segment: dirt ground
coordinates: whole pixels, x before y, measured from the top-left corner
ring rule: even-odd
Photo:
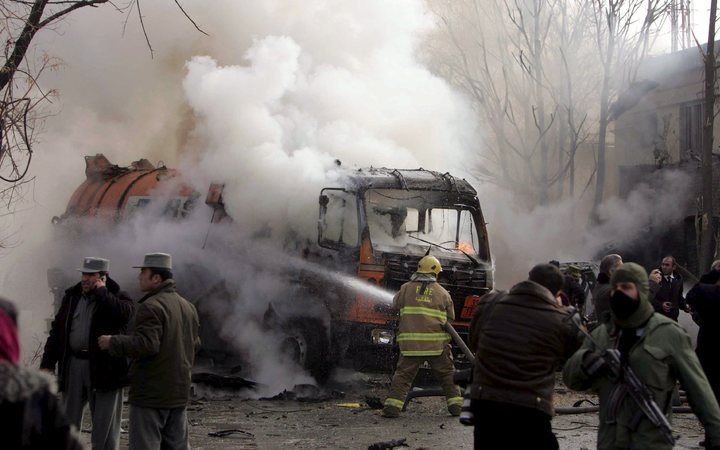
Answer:
[[[337,383],[320,395],[340,397],[309,401],[287,400],[249,400],[239,393],[211,391],[198,386],[188,411],[190,442],[194,449],[366,449],[374,443],[405,438],[410,449],[472,449],[472,428],[461,425],[456,418],[447,414],[443,397],[426,397],[413,400],[399,419],[386,419],[380,416],[380,411],[367,408],[366,397],[384,398],[390,378],[385,374],[367,374],[355,373],[345,383]],[[558,415],[553,420],[553,427],[562,449],[596,448],[597,414],[579,414],[575,415]],[[697,449],[703,434],[702,428],[693,414],[681,414],[674,417],[674,432],[679,436],[677,449]],[[591,396],[569,392],[560,385],[556,391],[555,406],[571,406],[575,401],[585,398],[596,400]],[[123,413],[122,448],[127,448],[127,404]],[[238,430],[223,437],[213,437],[208,434],[226,430]],[[91,425],[88,420],[84,427],[83,439],[89,444],[89,429]]]

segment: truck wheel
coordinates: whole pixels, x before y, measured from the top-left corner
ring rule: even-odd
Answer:
[[[306,370],[321,384],[326,382],[332,369],[332,365],[329,355],[330,347],[327,330],[320,320],[312,318],[295,318],[284,323],[283,328],[285,337],[281,344],[281,352],[293,361]]]

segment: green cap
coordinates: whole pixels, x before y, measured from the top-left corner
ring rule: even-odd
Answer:
[[[83,273],[88,273],[109,272],[109,260],[107,259],[96,257],[84,257],[82,267],[76,270]]]
[[[170,254],[164,253],[149,253],[144,255],[144,260],[141,265],[133,266],[133,268],[154,268],[161,269],[172,270],[172,258]]]

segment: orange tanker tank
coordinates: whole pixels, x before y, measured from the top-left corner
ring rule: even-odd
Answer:
[[[146,159],[135,161],[128,167],[121,167],[111,163],[102,153],[94,156],[86,156],[86,179],[74,192],[63,215],[52,219],[55,225],[71,218],[91,217],[95,220],[105,220],[109,222],[117,222],[127,219],[136,211],[148,205],[152,199],[167,199],[164,214],[173,217],[182,217],[187,213],[193,201],[198,195],[193,189],[179,180],[177,171],[166,167],[161,163],[157,168]]]

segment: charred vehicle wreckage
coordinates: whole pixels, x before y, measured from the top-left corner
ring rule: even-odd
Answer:
[[[476,190],[466,181],[446,174],[421,169],[411,170],[370,168],[349,170],[341,186],[329,186],[319,192],[318,239],[298,251],[297,257],[314,266],[364,285],[395,293],[417,268],[418,261],[429,251],[440,260],[444,269],[437,281],[451,293],[455,309],[454,328],[466,339],[473,309],[480,297],[493,288],[493,269],[486,227]],[[288,299],[271,299],[269,308],[259,320],[266,326],[274,326],[283,334],[282,349],[322,383],[335,365],[391,370],[397,355],[394,329],[397,319],[388,302],[379,302],[360,289],[354,289],[344,284],[330,285],[312,269],[292,273],[293,296],[312,299],[316,313],[306,317],[302,312],[283,310]],[[163,166],[155,167],[146,160],[135,161],[128,167],[118,167],[99,154],[86,157],[86,181],[75,190],[64,214],[52,220],[65,233],[69,233],[77,219],[121,223],[154,202],[165,215],[181,220],[194,207],[199,207],[201,194],[179,181],[181,173]],[[233,348],[212,324],[202,303],[209,296],[233,298],[226,283],[216,280],[212,283],[198,283],[208,288],[203,293],[183,291],[188,299],[195,302],[200,316],[204,354],[220,364],[236,360]],[[211,184],[204,203],[212,208],[212,223],[232,221],[223,207],[223,184]],[[58,297],[68,284],[59,269],[49,269],[48,274],[49,287]],[[178,273],[179,289],[183,290],[183,281],[203,275]],[[468,364],[465,356],[455,348],[457,365]],[[192,265],[182,270],[192,272]]]

